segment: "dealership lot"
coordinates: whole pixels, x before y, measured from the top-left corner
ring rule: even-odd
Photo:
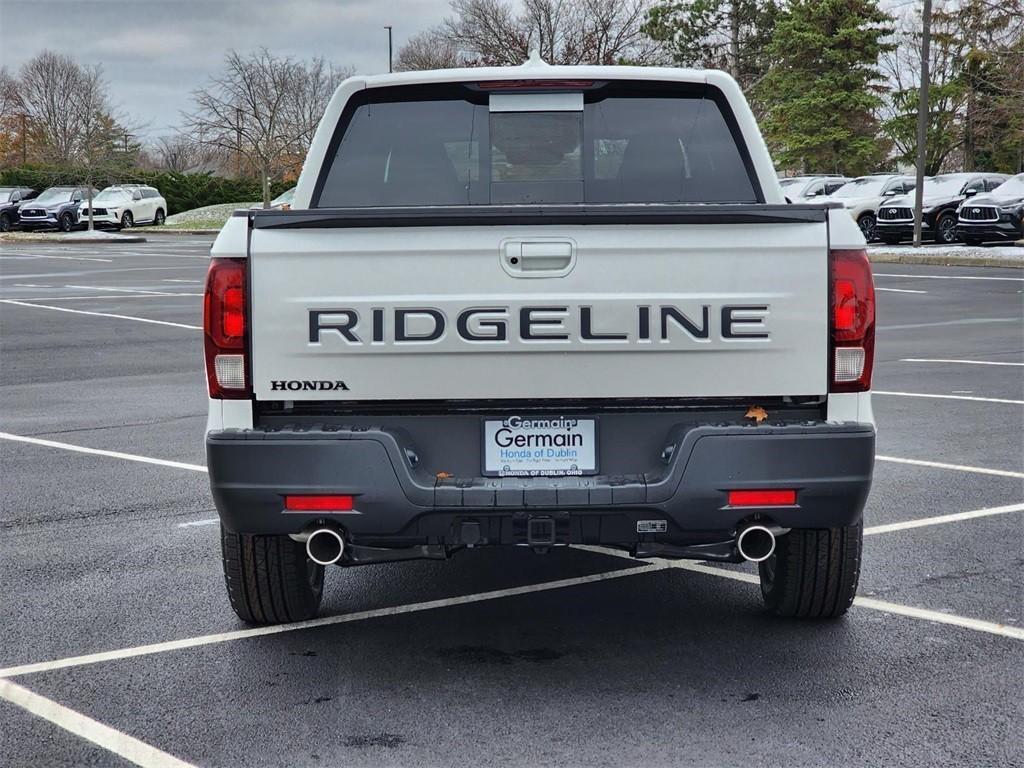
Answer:
[[[752,568],[632,561],[606,552],[578,549],[537,556],[526,550],[470,551],[446,561],[329,570],[322,621],[254,631],[234,619],[223,590],[215,516],[203,466],[204,389],[200,309],[208,237],[152,237],[148,244],[110,246],[4,245],[0,253],[0,468],[0,610],[5,618],[0,648],[0,764],[13,766],[72,765],[586,764],[1009,765],[1024,761],[1020,702],[1024,632],[1022,516],[1024,512],[1024,271],[876,264],[879,326],[875,379],[879,461],[869,506],[860,602],[843,621],[819,624],[774,620],[761,613]]]

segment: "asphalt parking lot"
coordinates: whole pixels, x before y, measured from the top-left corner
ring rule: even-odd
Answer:
[[[634,561],[599,551],[469,551],[446,562],[419,562],[329,571],[322,620],[283,627],[252,630],[233,617],[223,586],[215,515],[203,468],[205,406],[199,307],[210,237],[153,237],[145,246],[4,245],[0,251],[0,616],[0,764],[5,766],[504,765],[834,765],[997,766],[1024,765],[1024,588],[1024,270],[876,265],[879,328],[875,375],[879,459],[868,509],[860,599],[845,619],[825,624],[777,620],[762,614],[752,568]]]

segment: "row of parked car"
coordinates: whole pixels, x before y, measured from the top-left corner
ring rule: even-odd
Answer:
[[[977,172],[943,174],[925,178],[923,188],[922,239],[948,244],[959,242],[974,246],[991,240],[1015,241],[1024,238],[1024,174],[1012,175]],[[857,222],[868,241],[878,241],[893,244],[913,238],[915,178],[903,175],[869,175],[850,179],[838,176],[804,176],[779,179],[785,195],[793,202],[830,200],[840,202]]]
[[[90,188],[85,186],[58,186],[49,188],[40,193],[27,187],[0,187],[0,233],[17,229],[29,231],[52,229],[68,232],[88,225]],[[122,184],[107,187],[101,191],[91,189],[92,200],[91,207],[93,223],[95,228],[125,229],[144,224],[162,225],[167,218],[167,202],[154,187],[135,184]]]

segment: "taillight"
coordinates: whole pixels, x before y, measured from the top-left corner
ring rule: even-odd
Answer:
[[[830,392],[860,392],[870,390],[874,353],[875,321],[875,300],[872,273],[866,250],[862,249],[831,250],[830,353],[829,370]]]
[[[246,259],[215,258],[211,260],[207,278],[204,301],[205,360],[210,397],[225,399],[243,399],[249,397],[251,392],[247,379],[246,350],[247,345],[246,290]]]

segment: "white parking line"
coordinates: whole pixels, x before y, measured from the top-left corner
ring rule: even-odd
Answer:
[[[939,469],[1013,478],[1024,478],[1024,472],[1020,472],[964,465],[960,465],[938,462],[903,458],[880,455],[876,455],[875,460],[879,461],[895,463]]]
[[[117,273],[143,271],[175,271],[179,272],[184,270],[201,269],[207,269],[201,266],[163,266],[161,267],[131,267],[99,268],[83,271],[46,272],[42,273],[6,275],[0,273],[0,282],[19,279],[35,279],[39,278],[50,279],[55,279],[63,277],[94,277],[98,275],[106,275]]]
[[[167,292],[150,294],[133,294],[115,295],[105,294],[82,296],[33,296],[23,297],[32,302],[45,301],[72,301],[89,300],[96,301],[105,299],[110,300],[135,299],[156,299],[164,297],[200,297],[205,295],[201,293]]]
[[[220,522],[219,518],[214,518],[210,519],[206,519],[182,523],[177,524],[177,527],[181,528],[198,527],[213,525]]]
[[[913,618],[955,626],[979,632],[1020,640],[1024,640],[1024,627],[1017,627],[961,616],[955,614],[903,605],[875,599],[857,596],[853,604],[858,607]],[[677,568],[751,584],[759,584],[759,578],[752,574],[689,561],[661,561],[653,559],[652,564],[658,562],[667,563],[668,568]],[[591,549],[620,557],[624,554],[611,550],[604,551],[597,548]]]
[[[68,288],[86,290],[93,290],[103,292],[134,293],[158,295],[164,292],[154,290],[123,287],[103,286],[77,285],[67,284],[63,287]]]
[[[113,259],[85,257],[29,254],[28,255],[0,256],[0,259],[23,260],[53,259],[64,260],[70,260],[92,262],[97,262],[112,263]]]
[[[1024,367],[1024,362],[996,361],[969,360],[959,359],[940,359],[918,358],[902,358],[899,362],[934,363],[975,365],[998,366],[1011,366]]]
[[[656,558],[648,561],[646,565],[584,576],[454,597],[325,617],[287,624],[263,626],[187,638],[10,667],[0,670],[0,679],[157,654],[245,639],[427,611],[608,581],[675,568],[753,584],[759,583],[758,577],[750,574],[688,561],[670,561]],[[854,604],[870,609],[957,626],[981,632],[1024,641],[1024,628],[1011,627],[987,621],[871,599],[858,597]],[[582,546],[577,549],[631,559],[631,555],[613,550]]]
[[[1020,405],[1024,405],[1024,400],[1019,400],[1000,398],[992,398],[975,396],[957,395],[950,395],[923,393],[914,393],[876,390],[872,390],[872,394],[876,395],[906,397],[915,398],[938,399],[957,400]]]
[[[988,324],[1020,323],[1020,318],[1013,317],[1011,318],[966,318],[955,320],[930,322],[879,326],[878,330],[883,331],[890,331],[910,329],[918,329],[935,327]]]
[[[955,280],[968,280],[1011,281],[1024,282],[1024,278],[1011,277],[981,276],[930,275],[912,274],[879,273],[875,273],[874,277],[890,277],[903,278],[926,279]]]
[[[71,309],[70,308],[24,302],[8,299],[0,299],[0,303],[20,306],[47,309],[55,311],[134,321],[144,323],[194,330],[202,330],[203,327],[133,316]]]
[[[1020,512],[1024,512],[1024,503],[1019,503],[1004,506],[987,508],[963,512],[905,521],[901,522],[874,526],[864,528],[863,535],[873,535],[961,521],[990,516]]]
[[[90,448],[49,440],[3,432],[0,432],[0,439],[71,451],[85,454],[101,456],[136,462],[205,473],[207,470],[205,466],[148,457],[114,451]]]
[[[619,570],[479,593],[324,617],[287,624],[262,626],[89,654],[50,661],[19,665],[0,670],[0,679],[73,667],[85,666],[103,662],[132,658],[256,637],[286,633],[302,630],[420,612],[578,586],[612,580],[666,569],[666,565],[654,563]]]
[[[901,289],[880,287],[876,286],[875,291],[890,292],[913,294],[927,294],[928,292],[924,290]]]
[[[144,768],[194,768],[192,765],[124,733],[7,680],[0,679],[0,698],[5,700],[59,727],[133,763]]]

